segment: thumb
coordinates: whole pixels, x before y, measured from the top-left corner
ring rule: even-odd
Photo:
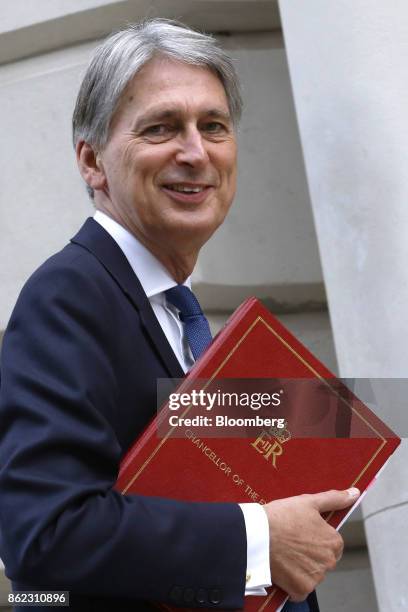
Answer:
[[[348,507],[355,503],[359,496],[361,491],[354,487],[343,491],[331,490],[315,494],[312,495],[312,502],[315,507],[320,513],[335,510],[340,510]]]

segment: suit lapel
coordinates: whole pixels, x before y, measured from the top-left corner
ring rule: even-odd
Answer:
[[[150,338],[153,346],[171,378],[184,378],[184,373],[156,317],[148,299],[138,279],[124,254],[116,242],[103,227],[92,218],[88,218],[80,230],[71,240],[74,244],[78,244],[93,254],[115,280],[139,312],[142,325]]]

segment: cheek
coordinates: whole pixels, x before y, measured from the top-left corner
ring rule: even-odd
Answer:
[[[140,145],[137,151],[134,150],[126,156],[126,164],[131,172],[134,174],[138,181],[144,183],[146,187],[151,187],[156,182],[156,178],[159,177],[162,170],[171,164],[173,152],[171,146],[167,143],[154,145]]]
[[[129,144],[122,150],[117,162],[122,169],[123,175],[127,177],[135,173],[135,169],[138,167],[137,158],[138,158],[137,151],[135,145]]]
[[[228,143],[223,150],[218,151],[217,162],[218,166],[223,174],[231,180],[235,180],[237,169],[237,150],[235,144]]]
[[[224,177],[223,194],[224,198],[226,210],[229,210],[235,195],[236,191],[237,176],[237,172],[236,155],[231,155],[225,163],[224,168]]]
[[[235,192],[236,187],[237,173],[236,159],[232,157],[229,161],[224,164],[224,185],[225,189],[229,192]]]
[[[123,198],[123,192],[125,187],[129,184],[128,181],[130,174],[130,166],[128,158],[125,151],[121,150],[117,150],[116,155],[114,150],[109,157],[105,161],[105,168],[109,190],[112,195],[116,192],[117,196]]]

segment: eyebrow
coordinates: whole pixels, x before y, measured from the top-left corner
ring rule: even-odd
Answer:
[[[137,130],[148,124],[162,121],[168,119],[180,118],[182,111],[175,109],[164,109],[155,111],[147,112],[136,120],[134,124],[133,129]],[[227,122],[231,122],[231,116],[229,112],[219,108],[209,108],[200,113],[203,117],[209,117],[222,119]]]

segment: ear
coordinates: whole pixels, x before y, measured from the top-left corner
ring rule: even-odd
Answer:
[[[78,167],[82,177],[87,184],[95,190],[101,190],[107,187],[107,182],[103,166],[100,157],[90,144],[82,140],[79,140],[76,146],[76,155]]]

